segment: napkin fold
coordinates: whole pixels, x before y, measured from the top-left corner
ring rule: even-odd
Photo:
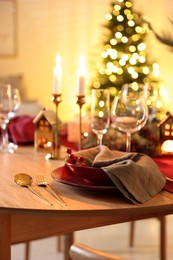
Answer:
[[[150,199],[157,194],[164,188],[166,181],[164,175],[160,172],[159,168],[155,162],[148,156],[140,153],[129,153],[112,150],[105,146],[102,146],[102,148],[96,147],[85,150],[80,151],[74,154],[84,156],[86,159],[91,161],[92,167],[99,167],[110,177],[112,181],[115,185],[127,199],[134,203],[143,203]]]

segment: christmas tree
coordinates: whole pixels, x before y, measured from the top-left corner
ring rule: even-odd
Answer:
[[[150,83],[149,86],[151,86],[151,82],[158,80],[153,78],[153,72],[157,72],[158,68],[158,63],[152,63],[147,52],[147,48],[145,43],[145,39],[147,35],[148,25],[143,18],[142,14],[133,10],[133,0],[117,0],[116,3],[111,3],[111,11],[106,16],[106,23],[104,27],[104,31],[103,48],[100,55],[100,60],[97,74],[94,79],[94,82],[92,82],[92,87],[97,88],[110,88],[111,100],[121,89],[123,84],[128,83],[134,82],[141,83]]]
[[[148,83],[148,95],[147,102],[148,104],[150,117],[149,122],[149,126],[142,128],[142,130],[132,135],[132,151],[143,152],[153,156],[157,155],[159,147],[159,136],[157,123],[151,124],[151,120],[156,119],[156,114],[160,109],[158,111],[159,91],[159,65],[156,63],[151,61],[149,55],[145,41],[149,30],[148,23],[143,17],[141,13],[133,11],[133,0],[117,0],[111,3],[111,11],[106,16],[106,22],[104,26],[104,36],[102,49],[100,54],[100,58],[97,62],[98,67],[92,83],[91,84],[91,88],[100,88],[105,89],[109,88],[110,92],[111,102],[116,95],[120,92],[123,85],[125,84],[134,82],[143,84]],[[125,150],[125,142],[126,138],[124,134],[110,127],[107,134],[104,136],[103,143],[112,149]],[[85,141],[83,147],[87,148],[96,145],[95,135],[91,133]]]

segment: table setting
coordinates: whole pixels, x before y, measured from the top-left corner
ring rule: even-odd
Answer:
[[[137,132],[144,127],[148,120],[149,116],[147,102],[148,84],[139,84],[135,82],[128,84],[124,84],[120,93],[114,97],[112,105],[110,99],[110,93],[108,89],[92,89],[91,93],[90,126],[92,131],[97,137],[97,145],[87,149],[82,148],[82,115],[81,110],[85,102],[84,88],[85,82],[85,70],[82,58],[78,75],[78,86],[77,103],[79,106],[79,144],[78,151],[72,152],[71,148],[67,148],[66,158],[60,157],[61,144],[61,123],[59,119],[58,108],[61,98],[61,79],[62,73],[60,56],[57,56],[56,65],[54,69],[54,73],[52,101],[55,105],[55,109],[53,125],[53,139],[52,144],[48,140],[45,146],[51,151],[45,155],[45,160],[64,160],[64,166],[55,168],[50,174],[52,179],[60,183],[82,188],[86,190],[101,190],[105,191],[117,189],[132,203],[144,203],[156,195],[165,187],[169,192],[173,190],[169,188],[173,184],[171,173],[166,170],[164,162],[160,161],[160,158],[152,158],[143,153],[131,151],[131,137],[133,133]],[[43,130],[43,124],[48,125],[44,117],[44,109],[40,118],[41,122],[36,122],[35,118],[25,115],[13,117],[20,104],[20,99],[15,98],[14,108],[10,108],[12,95],[11,93],[8,98],[8,114],[13,114],[8,122],[8,130],[9,136],[14,144],[20,144],[24,145],[33,143],[39,127]],[[126,151],[113,150],[103,144],[104,136],[109,129],[110,125],[122,132],[126,133]],[[21,183],[18,178],[23,178],[28,173],[20,173],[14,176],[14,180],[17,184],[27,187],[33,192],[35,191],[31,188],[32,179]],[[50,186],[45,183],[45,187],[51,191],[53,196],[57,195],[51,190]],[[9,91],[5,91],[12,93],[12,87],[8,85]],[[33,144],[36,148],[37,143]],[[50,143],[50,149],[48,144]]]

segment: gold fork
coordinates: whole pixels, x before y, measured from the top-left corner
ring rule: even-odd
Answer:
[[[49,193],[55,197],[63,206],[67,206],[67,205],[57,193],[55,193],[55,191],[51,188],[49,184],[43,175],[37,175],[36,178],[36,182],[38,186],[45,187]]]

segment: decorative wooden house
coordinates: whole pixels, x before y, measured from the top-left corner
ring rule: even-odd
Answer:
[[[161,155],[166,154],[173,155],[173,115],[172,115],[169,113],[167,113],[167,118],[160,122],[160,124],[158,125],[160,129],[160,151]]]
[[[33,122],[35,124],[34,141],[35,148],[37,151],[41,151],[44,149],[48,149],[46,150],[51,151],[54,145],[54,140],[56,125],[56,117],[54,111],[50,110],[48,110],[42,109],[34,119]]]

